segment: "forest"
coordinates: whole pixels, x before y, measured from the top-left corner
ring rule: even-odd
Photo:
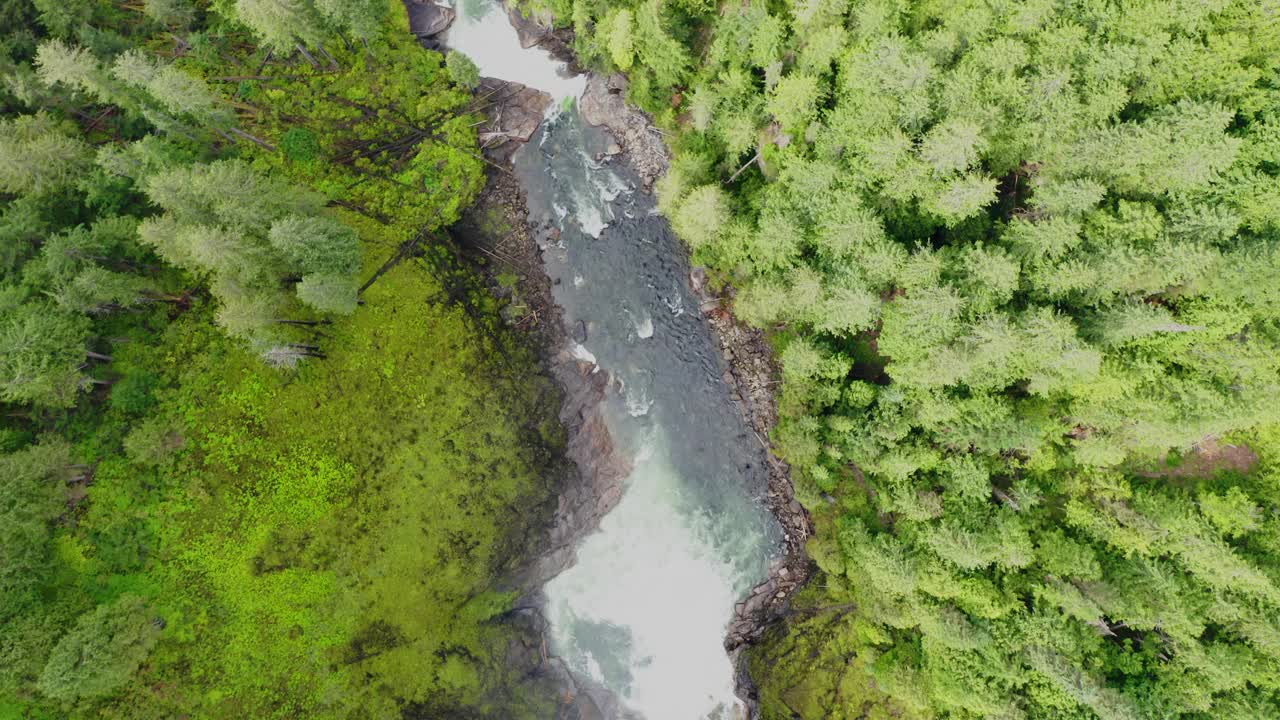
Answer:
[[[600,67],[629,74],[629,95],[669,131],[674,165],[659,189],[663,210],[699,261],[734,291],[737,316],[767,330],[783,367],[777,442],[818,531],[808,547],[821,572],[750,660],[766,718],[1250,719],[1280,717],[1280,84],[1280,4],[1269,0],[526,0],[527,12],[573,27],[580,56]]]
[[[746,658],[764,719],[1249,720],[1280,717],[1280,0],[519,0],[524,13],[571,30],[583,65],[628,76],[628,98],[655,118],[673,159],[658,188],[660,207],[740,319],[765,331],[780,364],[779,424],[771,437],[817,530],[807,549],[819,572]],[[500,320],[500,304],[461,257],[448,231],[484,187],[472,64],[419,47],[396,0],[0,0],[0,720],[203,718],[547,718],[547,696],[513,675],[502,617],[516,600],[503,582],[556,501],[552,477],[564,440],[557,392],[530,347]]]
[[[497,302],[458,259],[447,231],[484,184],[469,91],[456,85],[441,56],[415,43],[398,2],[3,0],[0,4],[0,556],[0,718],[430,718],[538,711],[502,658],[510,638],[493,620],[513,604],[502,582],[551,495],[547,470],[560,440],[555,394],[527,348],[500,324]]]

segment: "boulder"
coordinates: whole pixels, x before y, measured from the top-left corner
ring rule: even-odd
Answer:
[[[479,133],[482,148],[489,156],[497,161],[506,162],[518,147],[529,140],[541,124],[552,101],[550,94],[517,83],[486,77],[481,79],[480,84],[475,93],[477,98],[483,101],[483,110],[489,120]]]
[[[452,23],[456,16],[456,12],[451,8],[438,5],[428,0],[405,0],[405,6],[408,14],[410,31],[420,39],[430,38],[446,30]]]

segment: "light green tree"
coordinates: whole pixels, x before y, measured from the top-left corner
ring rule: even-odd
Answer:
[[[606,22],[606,28],[604,37],[612,61],[620,70],[625,72],[630,69],[635,58],[634,31],[635,20],[632,11],[628,8],[621,8],[612,14]]]
[[[730,215],[727,197],[723,190],[715,185],[703,185],[692,189],[679,204],[679,208],[672,217],[673,229],[694,248],[712,242]]]
[[[40,584],[49,574],[49,544],[52,534],[50,523],[64,508],[64,484],[71,475],[68,470],[72,463],[69,444],[59,439],[46,439],[39,443],[0,457],[0,520],[0,621],[6,621],[38,599],[37,590]]]
[[[79,391],[91,381],[81,369],[86,360],[86,347],[90,333],[90,322],[82,315],[63,312],[43,303],[26,303],[6,313],[0,321],[0,399],[12,403],[28,403],[43,407],[69,407],[74,405]]]
[[[33,115],[24,115],[0,121],[0,190],[9,193],[38,193],[68,186],[83,172],[91,161],[91,152],[83,141],[67,132],[64,126],[50,115],[40,111]]]
[[[36,685],[44,695],[57,700],[71,701],[108,695],[125,684],[147,657],[158,638],[160,630],[143,600],[135,595],[123,595],[112,602],[104,604],[82,617],[54,648]]]

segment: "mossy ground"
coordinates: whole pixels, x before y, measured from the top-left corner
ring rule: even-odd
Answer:
[[[211,308],[198,304],[150,339],[120,345],[116,367],[150,377],[149,387],[128,402],[109,403],[68,430],[97,469],[86,496],[58,530],[55,599],[24,637],[27,643],[53,642],[58,625],[126,591],[142,594],[165,625],[161,643],[128,689],[106,705],[38,707],[19,697],[4,710],[19,717],[398,718],[405,706],[444,715],[455,712],[511,717],[515,708],[536,713],[540,704],[503,663],[509,633],[495,618],[509,608],[513,595],[500,591],[503,576],[526,550],[527,536],[544,518],[557,433],[555,392],[536,364],[497,324],[484,291],[460,300],[455,271],[447,290],[422,258],[400,263],[370,288],[356,314],[317,328],[314,339],[329,355],[289,371],[275,370],[213,326]],[[172,424],[183,446],[157,466],[141,467],[118,450],[126,429],[159,419]],[[40,669],[10,668],[20,676]]]

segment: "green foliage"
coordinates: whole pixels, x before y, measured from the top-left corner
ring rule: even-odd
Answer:
[[[471,98],[452,84],[441,55],[421,49],[380,2],[146,2],[127,5],[95,2],[0,3],[0,400],[0,714],[18,718],[386,718],[412,712],[433,716],[542,717],[552,710],[540,680],[516,676],[505,656],[516,632],[502,619],[515,597],[503,586],[546,510],[555,395],[528,355],[496,324],[497,307],[432,240],[469,205],[483,182],[473,118],[459,114]],[[358,274],[416,236],[420,248],[357,297]],[[231,20],[242,20],[278,51],[270,54]]]
[[[633,12],[628,8],[622,8],[613,13],[610,18],[604,21],[603,37],[608,49],[610,59],[622,71],[630,70],[635,58],[635,44],[634,33],[635,21]]]
[[[184,166],[158,173],[147,180],[147,195],[167,214],[146,220],[139,229],[140,237],[170,263],[209,278],[224,307],[220,317],[230,333],[262,344],[275,338],[274,325],[285,319],[282,279],[296,274],[300,281],[295,290],[299,300],[317,311],[349,314],[356,306],[356,273],[359,269],[358,240],[354,231],[335,220],[320,215],[320,199],[313,194],[270,178],[239,161],[220,161],[212,164]]]
[[[0,620],[8,622],[37,599],[36,592],[48,572],[47,561],[50,551],[51,521],[58,515],[62,507],[60,481],[64,479],[70,461],[70,449],[66,443],[58,440],[49,440],[0,457],[0,520],[0,595]]]
[[[126,456],[133,462],[142,466],[155,466],[164,463],[175,451],[183,446],[184,440],[174,427],[174,423],[166,417],[151,417],[134,426],[123,439],[123,449]]]
[[[234,16],[254,31],[264,46],[287,53],[298,44],[320,47],[332,31],[348,32],[365,39],[371,39],[383,32],[388,6],[378,0],[235,0]]]
[[[458,86],[470,89],[478,87],[480,79],[480,71],[477,65],[471,59],[461,52],[455,51],[449,53],[446,59],[446,66],[451,81]]]
[[[102,605],[79,620],[53,649],[37,683],[41,692],[53,699],[65,701],[99,697],[116,691],[126,683],[147,657],[160,632],[141,598],[133,595],[123,595],[112,603]]]
[[[1264,438],[1280,420],[1280,307],[1275,302],[1280,144],[1277,140],[1276,10],[1273,3],[998,3],[730,2],[711,14],[664,5],[658,26],[689,60],[668,66],[644,64],[648,40],[635,42],[631,94],[672,131],[673,167],[660,186],[661,208],[696,255],[735,285],[738,315],[773,330],[784,373],[776,438],[818,528],[810,551],[824,572],[782,632],[751,654],[766,717],[1142,718],[1263,717],[1280,713],[1280,643],[1263,628],[1280,612],[1273,472],[1213,454],[1217,437]],[[651,3],[572,4],[577,41],[590,59],[609,59],[622,6],[633,11],[639,32]],[[1179,454],[1185,464],[1163,471],[1163,459]]]
[[[329,51],[339,65],[336,71],[328,66],[314,67],[300,59],[293,64],[270,66],[266,79],[255,83],[246,98],[257,111],[241,119],[244,129],[283,151],[259,153],[257,162],[367,217],[394,227],[404,241],[418,233],[430,233],[457,221],[483,185],[483,163],[478,154],[474,118],[461,114],[471,97],[451,83],[466,87],[478,81],[478,71],[459,53],[451,53],[448,67],[439,54],[421,51],[410,38],[392,35],[369,39],[369,48],[335,46]],[[245,56],[241,62],[257,64],[259,55]],[[227,52],[244,52],[242,48],[228,47]]]
[[[87,382],[82,370],[89,333],[89,321],[82,316],[63,313],[44,303],[31,302],[6,310],[0,321],[0,399],[10,403],[29,404],[46,407],[68,407],[74,404],[78,393]]]
[[[168,623],[141,679],[101,711],[116,717],[132,705],[134,716],[160,716],[179,710],[207,717],[349,717],[353,712],[379,717],[408,701],[444,709],[462,706],[497,707],[520,682],[506,675],[504,630],[473,609],[519,552],[520,528],[537,521],[547,490],[541,477],[545,454],[524,430],[555,414],[544,398],[546,380],[526,373],[530,359],[518,354],[518,370],[509,366],[461,308],[439,305],[437,281],[415,264],[401,264],[372,287],[357,313],[334,324],[329,357],[284,376],[217,332],[205,311],[189,314],[168,329],[159,346],[133,348],[129,362],[150,361],[163,372],[159,406],[123,440],[133,467],[100,468],[89,499],[100,507],[71,537],[91,544],[100,564],[124,517],[136,517],[158,534],[146,561],[153,612]],[[479,405],[493,410],[481,417],[472,413]],[[494,601],[500,613],[510,598]]]
[[[693,189],[689,193],[680,203],[678,208],[672,216],[673,228],[693,246],[704,245],[713,241],[727,220],[730,212],[726,195],[719,187],[712,185],[704,185]]]
[[[48,114],[40,113],[0,120],[0,190],[9,193],[41,193],[60,188],[72,183],[77,176],[86,169],[89,159],[89,149],[83,141],[69,134],[64,126]]]

